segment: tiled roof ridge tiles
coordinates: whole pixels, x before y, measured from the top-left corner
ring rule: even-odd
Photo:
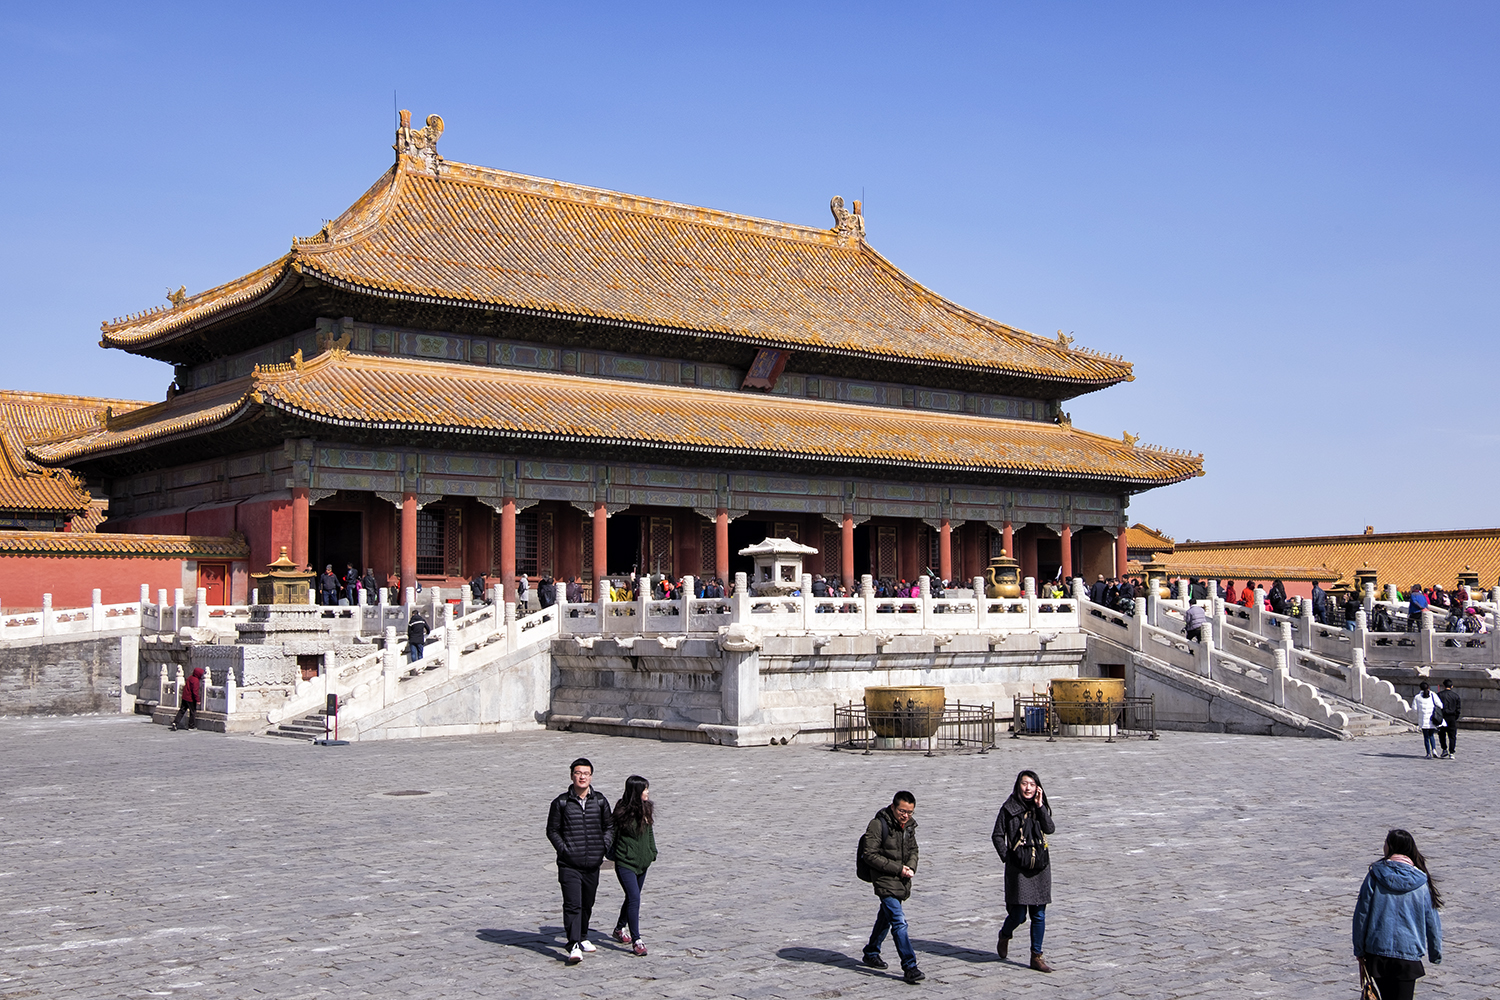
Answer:
[[[137,533],[21,531],[0,530],[0,553],[26,555],[87,556],[129,554],[160,558],[178,558],[186,556],[249,556],[248,544],[243,534],[228,536],[142,534]]]
[[[296,258],[295,251],[290,251],[268,264],[247,274],[183,299],[181,303],[156,307],[101,323],[101,348],[122,347],[146,341],[192,323],[211,318],[221,318],[254,306],[263,296],[274,291],[296,272],[291,266]]]
[[[237,379],[181,394],[169,400],[142,407],[91,431],[85,431],[52,441],[28,446],[26,452],[33,460],[49,465],[63,465],[86,452],[85,439],[100,432],[125,433],[127,444],[138,444],[169,439],[230,422],[238,417],[251,400],[259,372]],[[230,397],[226,401],[193,414],[185,423],[151,428],[149,423],[166,411],[185,408],[205,397],[210,399],[221,395]],[[147,427],[145,432],[130,438],[128,433],[133,427]]]
[[[451,424],[406,420],[351,420],[337,413],[304,407],[277,394],[278,387],[321,374],[325,368],[340,366],[351,359],[350,351],[334,348],[306,362],[258,368],[252,377],[256,381],[248,397],[296,415],[341,425],[429,428],[463,426],[480,433],[500,433],[477,420]],[[522,438],[571,440],[628,444],[654,443],[658,446],[714,453],[797,454],[812,458],[852,458],[841,452],[793,451],[780,452],[744,446],[715,446],[668,441],[665,436],[613,437],[609,435],[513,428],[503,432]],[[516,378],[518,373],[503,369],[473,369],[435,360],[359,355],[356,363],[361,368],[422,375],[454,376],[475,381],[500,381]],[[843,415],[858,421],[869,419],[873,408],[854,403],[769,396],[778,408],[834,424]],[[634,383],[548,372],[525,372],[529,384],[562,388],[593,387],[606,392],[624,387],[642,389]],[[1025,432],[1087,436],[1121,449],[1125,447],[1121,440],[1055,424],[1000,417],[984,417],[987,423],[1010,425]],[[690,403],[696,398],[712,406],[722,405],[731,394],[699,387],[672,387],[673,397]],[[952,418],[949,414],[901,410],[903,418],[915,424],[941,424]],[[1171,469],[1171,463],[1160,464],[1161,471],[1184,478],[1203,475],[1200,459],[1193,470]],[[932,469],[968,470],[975,467],[954,463],[902,462]],[[1162,459],[1193,457],[1160,451]],[[1146,477],[1134,477],[1134,481],[1149,482]],[[1041,474],[1053,474],[1045,470],[1031,469]]]
[[[1466,537],[1500,537],[1500,527],[1484,528],[1439,529],[1405,532],[1360,533],[1354,534],[1314,536],[1296,536],[1218,541],[1207,541],[1177,542],[1178,548],[1190,550],[1213,548],[1246,548],[1258,546],[1282,546],[1355,542],[1419,540]]]

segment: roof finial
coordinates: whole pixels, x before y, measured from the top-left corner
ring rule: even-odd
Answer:
[[[180,307],[187,297],[185,285],[181,285],[177,291],[173,292],[169,290],[167,294],[168,299],[174,308]]]
[[[401,110],[400,115],[400,125],[397,131],[396,142],[393,147],[398,155],[398,162],[401,156],[411,156],[423,161],[427,168],[436,172],[443,160],[442,156],[437,152],[436,145],[444,130],[444,121],[439,115],[433,114],[426,118],[426,127],[413,131],[410,126],[411,114],[409,110]]]
[[[844,199],[840,196],[834,196],[830,203],[830,208],[835,220],[835,225],[831,228],[835,234],[846,237],[852,236],[861,241],[865,239],[865,225],[861,210],[862,208],[860,201],[854,201],[854,209],[852,213],[846,209]]]

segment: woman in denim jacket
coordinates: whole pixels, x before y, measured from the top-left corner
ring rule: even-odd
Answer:
[[[1440,916],[1441,898],[1428,873],[1426,862],[1409,831],[1393,828],[1386,836],[1382,859],[1372,864],[1361,887],[1353,917],[1353,949],[1362,974],[1372,977],[1383,1000],[1411,1000],[1417,979],[1426,974],[1421,961],[1424,953],[1434,965],[1442,962],[1442,937]]]

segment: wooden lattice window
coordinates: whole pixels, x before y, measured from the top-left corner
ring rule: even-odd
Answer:
[[[594,568],[594,536],[592,518],[585,520],[582,526],[581,565],[581,573],[585,587],[591,587],[595,577]]]
[[[822,549],[824,576],[831,578],[839,576],[842,571],[842,531],[840,527],[824,524],[822,532]]]
[[[416,572],[420,575],[443,575],[445,566],[446,548],[445,542],[446,509],[430,507],[418,510],[416,521]]]
[[[516,560],[515,571],[517,575],[524,574],[530,577],[536,576],[538,572],[539,530],[537,511],[529,511],[516,514]]]
[[[705,521],[700,527],[700,575],[702,579],[713,579],[716,569],[716,524],[712,521]]]
[[[774,527],[773,537],[784,538],[800,542],[800,524],[797,522],[775,522]]]
[[[464,577],[463,552],[462,507],[451,506],[446,509],[445,551],[446,561],[446,575],[454,577]]]
[[[995,559],[1004,555],[1004,543],[1003,534],[999,531],[990,527],[988,530],[990,559]]]
[[[897,572],[897,529],[892,526],[880,526],[877,531],[876,574],[879,578],[894,579]]]
[[[648,569],[650,573],[674,574],[672,522],[672,518],[651,517],[649,521],[649,544]]]
[[[544,511],[536,513],[537,531],[537,572],[544,576],[555,576],[555,547],[554,520],[552,511]]]

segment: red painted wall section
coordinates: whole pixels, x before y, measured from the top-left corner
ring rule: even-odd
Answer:
[[[187,534],[185,513],[181,511],[162,514],[142,515],[130,518],[105,521],[100,527],[100,532],[179,535]]]
[[[141,583],[149,584],[154,602],[159,589],[167,589],[170,598],[176,588],[183,586],[183,559],[115,558],[56,556],[16,556],[0,558],[0,610],[7,614],[12,610],[41,607],[43,593],[52,593],[54,609],[89,607],[93,588],[101,589],[103,601],[106,605],[139,601]]]
[[[237,530],[246,537],[250,550],[250,573],[264,572],[268,564],[279,558],[282,545],[291,550],[292,514],[292,502],[289,498],[240,504],[233,508],[234,521],[228,531],[214,533],[227,535]]]
[[[184,515],[184,534],[194,535],[217,536],[223,537],[232,535],[237,529],[236,522],[237,505],[225,505],[217,507],[191,510]]]

